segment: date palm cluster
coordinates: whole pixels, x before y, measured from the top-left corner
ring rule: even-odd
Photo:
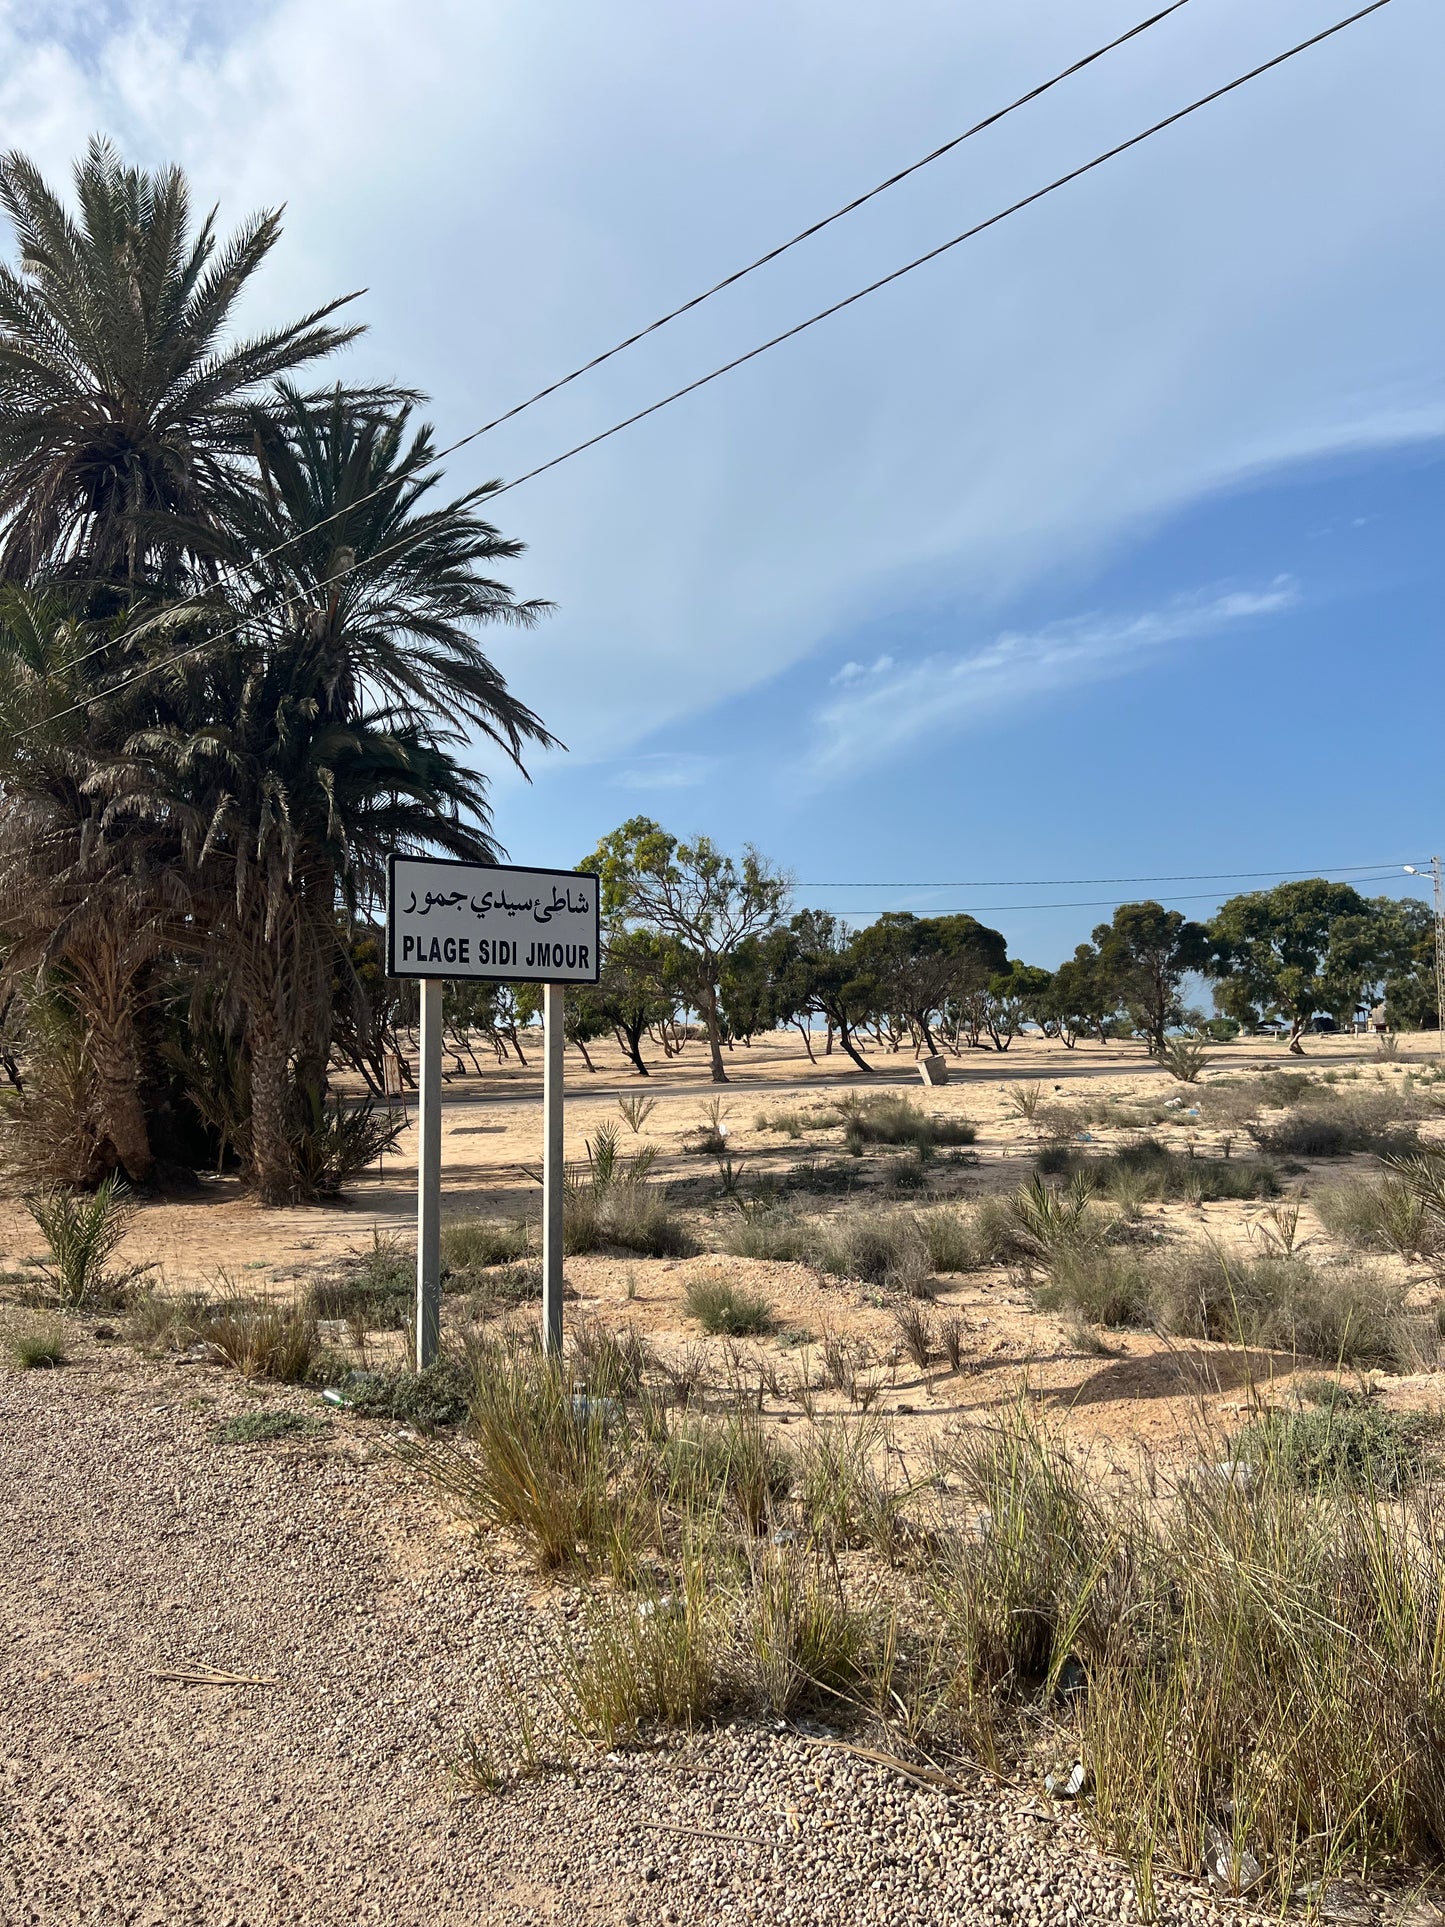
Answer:
[[[430,847],[478,860],[493,854],[485,780],[468,760],[479,738],[514,760],[550,739],[536,715],[512,695],[478,638],[488,623],[533,624],[545,605],[519,600],[491,571],[520,552],[481,513],[493,482],[446,500],[418,394],[393,387],[313,386],[318,366],[362,332],[341,317],[353,295],[244,339],[233,314],[281,235],[277,212],[260,213],[223,241],[211,216],[195,222],[183,173],[132,168],[97,140],[76,166],[73,208],[17,153],[0,158],[0,205],[13,227],[13,265],[0,265],[0,1060],[7,1076],[5,1144],[13,1161],[50,1183],[93,1184],[114,1170],[143,1185],[169,1166],[233,1158],[267,1202],[313,1193],[326,1164],[314,1141],[341,1120],[327,1093],[334,1027],[365,989],[352,965],[351,921],[377,901],[387,852]]]

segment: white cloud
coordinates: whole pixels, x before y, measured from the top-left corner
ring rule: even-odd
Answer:
[[[658,752],[635,757],[610,779],[613,787],[634,790],[672,790],[700,786],[713,772],[722,760],[715,756],[677,752]]]
[[[882,655],[871,668],[847,679],[840,693],[814,712],[814,742],[803,763],[803,780],[813,788],[854,775],[859,769],[889,759],[910,743],[947,730],[956,735],[1023,703],[1037,705],[1064,689],[1124,672],[1150,653],[1208,636],[1238,622],[1280,614],[1299,603],[1298,587],[1285,576],[1261,590],[1176,598],[1163,608],[1118,618],[1094,614],[1049,624],[1032,633],[1005,631],[985,646],[955,654],[939,652],[905,664]]]
[[[1274,464],[1445,432],[1438,336],[1445,258],[1420,242],[1445,220],[1445,121],[1438,104],[1445,12],[1394,6],[739,373],[502,500],[499,519],[532,547],[513,580],[559,607],[536,634],[496,637],[496,653],[521,693],[583,760],[598,763],[885,617],[940,603],[986,612],[1047,577],[1066,597],[1110,551],[1171,510]],[[865,0],[740,0],[722,9],[640,0],[597,9],[539,0],[274,0],[261,4],[0,0],[0,115],[6,138],[58,176],[92,129],[107,128],[138,161],[180,160],[226,224],[260,203],[288,202],[287,233],[255,305],[259,322],[363,285],[372,334],[345,367],[429,387],[442,440],[475,425],[1132,21],[1138,0],[1041,0],[1026,10],[894,0],[884,29]],[[1324,0],[1217,0],[1185,10],[1014,119],[456,459],[457,484],[527,468],[1003,205],[1330,19]]]

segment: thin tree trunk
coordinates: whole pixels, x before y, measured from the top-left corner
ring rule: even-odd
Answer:
[[[795,1027],[800,1029],[810,1061],[816,1063],[816,1058],[811,1044],[809,1028],[802,1020],[795,1020]]]
[[[840,1023],[838,1029],[839,1041],[842,1047],[859,1069],[874,1075],[872,1066],[868,1065],[855,1046],[848,1024]]]
[[[589,1072],[595,1072],[595,1067],[587,1050],[586,1044],[580,1037],[574,1040],[583,1058]]]
[[[711,1080],[715,1083],[729,1082],[722,1055],[722,1039],[717,1007],[716,987],[710,982],[704,985],[700,1002],[707,1033],[711,1063]]]

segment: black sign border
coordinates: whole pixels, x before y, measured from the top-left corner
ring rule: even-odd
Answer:
[[[386,960],[388,977],[408,981],[444,980],[449,981],[503,983],[556,981],[566,986],[596,984],[600,979],[601,957],[601,890],[599,873],[557,869],[539,865],[487,864],[424,855],[400,856],[393,852],[387,856],[386,917]],[[518,978],[508,972],[497,975],[469,971],[461,976],[445,973],[398,970],[395,966],[394,949],[396,932],[393,911],[395,888],[395,867],[398,861],[424,864],[450,870],[487,871],[589,880],[597,885],[597,936],[593,946],[595,969],[589,978],[543,979]]]

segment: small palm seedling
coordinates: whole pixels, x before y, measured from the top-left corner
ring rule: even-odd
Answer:
[[[657,1101],[655,1097],[635,1094],[618,1099],[618,1109],[623,1119],[634,1135],[640,1134],[641,1130],[656,1108]]]
[[[938,1331],[939,1341],[946,1361],[951,1371],[958,1372],[962,1367],[966,1330],[963,1320],[955,1315],[941,1321]]]
[[[1062,1189],[1051,1188],[1037,1173],[1009,1201],[1017,1244],[1038,1258],[1052,1259],[1091,1242],[1097,1228],[1089,1209],[1094,1187],[1091,1179],[1081,1171]]]
[[[1017,1086],[1008,1092],[1008,1101],[1015,1114],[1026,1121],[1033,1121],[1043,1098],[1043,1085],[1035,1081]]]
[[[714,1097],[706,1108],[703,1123],[697,1127],[693,1148],[700,1154],[718,1157],[728,1150],[728,1127],[725,1121],[726,1110],[721,1098]]]
[[[1203,1070],[1212,1060],[1206,1048],[1207,1040],[1197,1034],[1181,1034],[1165,1038],[1161,1048],[1154,1053],[1156,1059],[1176,1080],[1189,1084],[1197,1083]]]
[[[43,1267],[62,1303],[73,1308],[111,1308],[121,1306],[132,1296],[136,1280],[153,1266],[139,1266],[112,1273],[108,1262],[123,1239],[137,1207],[135,1199],[121,1179],[112,1172],[88,1198],[62,1189],[26,1199],[26,1207],[47,1241],[51,1258]]]
[[[1271,1256],[1292,1257],[1300,1241],[1299,1232],[1302,1196],[1296,1191],[1269,1206],[1246,1226],[1248,1237],[1259,1242]]]

